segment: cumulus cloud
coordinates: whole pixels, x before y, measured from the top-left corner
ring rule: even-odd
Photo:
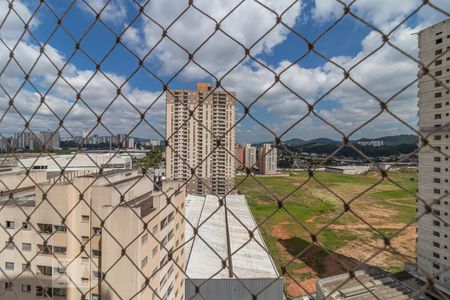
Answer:
[[[71,63],[67,62],[65,55],[50,45],[46,45],[43,54],[40,50],[40,45],[36,45],[31,39],[17,40],[22,33],[16,26],[9,25],[2,31],[2,38],[6,44],[18,43],[14,49],[14,57],[10,58],[8,49],[4,44],[0,44],[0,67],[3,71],[1,76],[0,103],[2,136],[23,130],[25,122],[30,120],[30,129],[37,131],[48,129],[57,129],[59,122],[58,117],[64,120],[65,129],[60,129],[63,135],[77,135],[85,128],[92,129],[96,124],[97,116],[102,116],[103,125],[115,133],[128,133],[140,122],[140,113],[144,111],[158,99],[151,110],[146,114],[146,120],[164,133],[164,97],[160,98],[161,92],[152,92],[137,88],[126,82],[126,77],[112,72],[103,72],[86,69],[82,69]],[[6,20],[6,24],[20,24],[20,19],[11,13]],[[141,125],[136,133],[141,136],[146,135],[150,130],[148,126]],[[16,1],[15,5],[24,10],[24,16],[31,15],[29,9]],[[108,133],[101,124],[98,128],[102,134]],[[29,82],[24,79],[25,73],[29,73]],[[121,95],[117,96],[116,90],[121,87]],[[14,106],[9,108],[9,100],[13,100]],[[41,103],[41,96],[45,96],[45,102]],[[62,70],[62,76],[58,76],[58,70]],[[77,94],[81,94],[81,99],[77,101]]]
[[[270,53],[274,47],[284,41],[289,31],[282,25],[276,26],[276,15],[255,1],[245,1],[239,5],[241,1],[235,0],[203,0],[195,1],[196,9],[192,6],[187,10],[187,2],[183,0],[171,1],[170,7],[165,0],[156,0],[149,3],[146,7],[146,13],[151,19],[144,16],[142,26],[138,28],[134,28],[125,35],[127,42],[136,47],[142,55],[157,45],[149,57],[149,61],[158,65],[160,74],[169,75],[178,71],[189,60],[186,51],[192,53],[202,46],[194,55],[194,60],[209,72],[215,75],[219,72],[227,70],[245,57],[244,47],[250,48],[253,55],[264,53]],[[288,9],[283,15],[283,21],[289,26],[293,26],[300,15],[302,3],[298,2],[291,6],[292,0],[264,0],[263,3],[279,14]],[[209,74],[191,62],[182,73],[184,77],[190,79],[203,78]],[[172,40],[164,39],[159,43],[164,29]],[[216,22],[220,23],[220,31],[216,31]],[[271,31],[268,35],[264,36],[267,31]]]
[[[102,21],[111,21],[119,23],[123,21],[127,15],[127,8],[124,2],[115,0],[109,2],[106,0],[86,0],[78,2],[78,6],[85,11],[95,16],[96,14],[100,13]]]
[[[327,63],[315,68],[306,68],[296,64],[291,66],[290,61],[284,61],[276,66],[270,66],[277,74],[281,74],[280,79],[289,89],[277,82],[265,95],[258,100],[255,109],[266,110],[273,118],[262,120],[278,134],[281,134],[293,124],[308,113],[306,102],[312,104],[321,98],[314,110],[321,116],[346,134],[350,133],[381,111],[379,102],[373,97],[354,83],[347,79],[329,93],[328,92],[343,79],[344,75],[342,70],[331,63]],[[387,45],[353,69],[352,67],[364,58],[381,44],[380,36],[377,32],[372,32],[361,41],[362,49],[355,57],[331,57],[331,59],[347,70],[351,70],[350,75],[359,84],[382,101],[386,101],[416,79],[417,69],[416,63],[393,48]],[[252,66],[242,66],[231,73],[225,80],[225,84],[231,88],[236,87],[239,99],[248,104],[254,100],[275,82],[273,74],[260,66],[256,64]],[[398,116],[414,127],[416,122],[417,100],[416,84],[414,84],[392,99],[388,107]],[[340,136],[337,132],[314,116],[310,116],[291,130],[287,136],[293,137],[298,136],[308,137],[323,136]],[[412,34],[416,29],[403,26],[392,36],[392,42],[401,48],[408,50],[413,57],[417,55],[417,38]],[[374,123],[377,128],[390,128],[391,133],[401,133],[409,130],[387,114],[383,113]],[[372,125],[358,132],[357,136],[378,136],[381,132],[375,132]]]

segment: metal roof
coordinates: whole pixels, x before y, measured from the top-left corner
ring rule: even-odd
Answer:
[[[404,299],[417,299],[411,295],[413,295],[414,291],[404,284],[380,269],[373,267],[369,267],[355,272],[355,278],[350,278],[350,274],[347,273],[320,279],[317,282],[317,299],[330,299],[339,300],[350,299],[354,300],[385,299],[399,300]]]
[[[205,279],[212,278],[216,279],[237,278],[241,279],[274,278],[278,277],[277,271],[269,254],[258,229],[254,231],[252,240],[250,239],[249,230],[253,231],[256,227],[256,223],[251,213],[244,195],[230,195],[226,197],[226,205],[228,210],[226,214],[224,206],[220,206],[218,198],[212,195],[202,196],[188,195],[185,202],[185,211],[187,219],[198,229],[198,234],[194,236],[194,229],[187,223],[185,229],[186,247],[186,272],[189,278],[196,279]],[[231,265],[228,259],[228,253],[231,253]],[[223,269],[223,261],[228,266]]]

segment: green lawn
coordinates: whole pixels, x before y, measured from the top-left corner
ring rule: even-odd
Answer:
[[[311,272],[307,272],[303,269],[308,265],[319,276],[327,271],[323,261],[328,254],[319,247],[312,245],[310,232],[314,234],[321,232],[317,236],[318,241],[329,251],[338,252],[342,248],[355,241],[370,242],[370,239],[382,239],[381,233],[389,236],[396,232],[388,228],[377,231],[367,228],[355,228],[351,226],[365,226],[358,218],[348,212],[344,212],[344,202],[350,202],[351,209],[359,215],[368,218],[368,222],[376,226],[383,226],[383,224],[405,224],[414,220],[416,214],[415,209],[416,204],[414,194],[416,190],[416,170],[389,171],[389,178],[397,183],[405,189],[400,188],[386,179],[382,179],[378,173],[372,172],[366,175],[346,175],[318,172],[314,174],[314,178],[309,178],[307,173],[301,172],[295,173],[288,176],[260,177],[238,177],[236,183],[240,183],[238,187],[240,193],[246,195],[250,207],[257,222],[262,223],[261,230],[264,239],[277,265],[281,271],[281,266],[292,260],[294,256],[306,249],[311,249],[306,259],[296,259],[291,263],[287,265],[286,270],[297,280],[306,280],[316,276]],[[334,226],[323,229],[329,222],[333,222]],[[394,264],[391,270],[395,270],[400,267]],[[282,208],[278,204],[278,200],[282,200]],[[400,258],[392,256],[388,258],[394,260]]]

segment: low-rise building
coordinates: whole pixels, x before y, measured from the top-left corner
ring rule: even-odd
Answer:
[[[186,270],[185,299],[243,300],[247,299],[270,300],[283,300],[283,280],[279,275],[255,222],[244,195],[228,195],[224,201],[212,195],[202,196],[187,195],[185,208],[186,218],[198,229],[196,233],[191,226],[186,226],[186,244],[185,248]]]
[[[350,299],[355,300],[388,299],[392,300],[413,299],[423,299],[419,296],[415,297],[415,291],[409,287],[380,269],[374,267],[370,267],[366,269],[355,271],[353,279],[349,273],[318,279],[316,283],[316,300],[323,300],[327,299],[340,300]]]
[[[325,172],[340,174],[354,175],[365,174],[370,170],[370,166],[328,166],[325,168]]]
[[[130,170],[132,167],[132,158],[129,154],[123,153],[77,153],[79,154],[42,156],[19,159],[18,167],[23,170],[43,171],[50,172],[56,172],[60,173],[63,168],[65,172],[76,171],[91,173],[97,173],[102,169],[103,171],[120,170]]]

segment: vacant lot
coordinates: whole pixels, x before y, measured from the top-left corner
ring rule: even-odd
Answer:
[[[290,295],[297,296],[315,291],[315,281],[319,277],[343,273],[349,267],[362,267],[373,264],[388,271],[402,271],[405,260],[415,261],[415,214],[416,204],[414,194],[416,190],[416,170],[390,171],[388,179],[375,172],[364,175],[345,175],[325,173],[316,173],[312,179],[305,173],[296,173],[281,177],[238,177],[236,181],[239,185],[240,193],[245,194],[256,220],[259,224],[266,243],[280,272],[287,272],[284,276],[287,290]],[[389,248],[384,246],[384,236],[391,240]],[[313,243],[312,235],[317,237],[317,242]],[[344,211],[347,203],[350,210]],[[278,201],[282,201],[282,205],[278,205]]]

